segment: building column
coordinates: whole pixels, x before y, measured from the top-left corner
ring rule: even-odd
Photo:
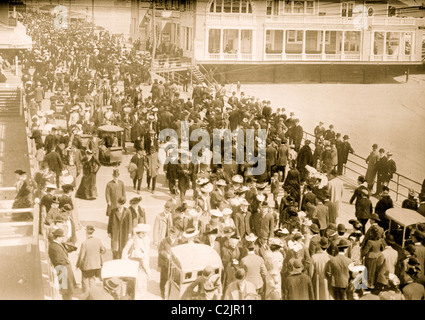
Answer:
[[[371,31],[371,42],[370,59],[368,60],[373,61],[374,61],[374,56],[375,56],[374,52],[375,36],[375,32],[373,31]]]
[[[402,53],[403,55],[404,46],[403,42],[404,38],[404,32],[399,32],[399,48],[398,57],[398,61],[402,61],[403,60]]]
[[[345,31],[342,31],[341,46],[341,60],[345,60]]]
[[[383,61],[386,61],[386,53],[387,55],[386,48],[387,33],[385,30],[384,34],[383,49]]]
[[[220,60],[223,60],[223,29],[220,29]]]
[[[306,30],[303,30],[303,36],[302,51],[302,60],[306,60],[306,56],[305,52],[306,46]]]
[[[241,29],[238,29],[238,45],[237,56],[237,60],[241,60],[242,56],[241,51],[241,40],[242,42],[241,35]]]
[[[15,71],[15,75],[18,76],[18,57],[16,53],[15,58],[15,69],[16,67]]]
[[[283,30],[283,37],[282,52],[282,60],[286,60],[286,34],[287,30]]]
[[[323,30],[322,33],[322,60],[326,60],[326,53],[325,49],[326,45],[326,30]]]

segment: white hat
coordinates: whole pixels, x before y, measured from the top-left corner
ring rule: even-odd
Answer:
[[[146,224],[138,224],[134,229],[134,233],[143,232],[149,232],[150,230],[150,225]]]
[[[228,208],[225,208],[221,211],[223,215],[228,215],[232,214],[233,210],[232,212],[232,209]]]
[[[278,238],[270,238],[269,241],[269,245],[273,245],[283,247],[283,243],[282,240],[281,240]]]
[[[211,215],[217,217],[223,217],[223,213],[219,210],[217,209],[214,209],[210,210]]]
[[[252,242],[256,241],[258,237],[255,235],[255,234],[251,233],[245,237],[246,240],[250,242]]]
[[[51,115],[54,114],[54,110],[47,110],[46,113],[47,115]]]
[[[246,192],[250,190],[248,187],[244,186],[243,186],[237,191],[240,193]]]
[[[47,183],[46,186],[46,188],[53,189],[57,189],[57,186],[55,184],[51,183]]]
[[[63,176],[62,180],[63,182],[63,184],[71,184],[75,181],[74,180],[73,176],[68,174],[68,175]]]
[[[243,197],[240,201],[240,205],[249,206],[249,202],[244,198]]]
[[[196,184],[200,185],[204,185],[208,183],[209,181],[209,179],[207,178],[199,178],[196,180]]]
[[[193,228],[191,228],[187,229],[183,234],[183,237],[186,238],[190,238],[194,237],[199,234],[199,231]]]
[[[37,113],[38,116],[43,117],[45,116],[45,112],[43,110],[39,110]]]
[[[216,185],[221,186],[226,186],[227,184],[225,180],[223,179],[219,179],[216,183]]]
[[[265,201],[265,195],[261,194],[258,194],[257,197],[256,197],[258,201],[263,202]]]
[[[206,183],[208,184],[203,185],[201,189],[202,192],[207,193],[211,193],[209,192],[213,191],[213,185],[210,183]]]
[[[232,181],[236,183],[243,183],[243,177],[240,175],[236,175],[232,177]]]
[[[202,213],[197,210],[193,208],[190,209],[188,211],[189,216],[194,217],[198,216]]]

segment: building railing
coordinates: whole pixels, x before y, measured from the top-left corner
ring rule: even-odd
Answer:
[[[325,53],[301,53],[297,54],[291,53],[265,53],[263,61],[362,61],[367,62],[369,57],[362,59],[361,53],[339,53],[335,54]],[[211,61],[252,61],[254,54],[222,53],[208,53],[206,56],[206,60]],[[413,61],[413,60],[411,55],[370,55],[370,61],[386,61],[390,62],[399,61]]]
[[[192,63],[191,63],[190,59],[186,58],[162,58],[158,59],[153,59],[151,67],[153,72],[166,69],[169,70],[181,70],[190,67]]]

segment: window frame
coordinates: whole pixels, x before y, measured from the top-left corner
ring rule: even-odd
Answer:
[[[341,17],[343,18],[352,19],[353,17],[354,10],[355,4],[355,2],[351,1],[344,1],[346,2],[341,2],[341,8],[340,13],[341,11]],[[344,6],[346,6],[345,11],[346,9],[346,15],[344,16],[343,14]],[[349,12],[350,12],[349,6],[351,6],[351,16],[349,16]]]
[[[304,31],[305,30],[289,30],[288,28],[286,38],[286,43],[295,44],[301,44],[303,43]],[[293,36],[294,41],[290,41],[291,38],[289,33],[291,32],[295,32],[294,37]],[[301,40],[298,39],[298,35],[300,31],[302,35],[302,36]]]

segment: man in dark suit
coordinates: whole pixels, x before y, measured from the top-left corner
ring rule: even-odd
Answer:
[[[247,200],[243,197],[240,204],[240,211],[238,211],[234,212],[234,217],[233,217],[235,224],[236,230],[236,234],[239,238],[243,239],[251,233],[251,228],[250,224],[251,212],[248,211],[249,204]]]
[[[374,195],[378,195],[382,192],[382,188],[385,184],[386,181],[388,181],[388,160],[385,154],[385,151],[382,147],[379,151],[379,158],[376,163],[377,177],[377,184],[376,191]]]
[[[169,236],[162,240],[160,243],[158,251],[158,266],[160,270],[160,286],[161,296],[164,300],[165,296],[165,287],[168,277],[169,270],[168,268],[171,255],[171,248],[180,244],[181,244],[179,239],[180,235],[180,231],[174,226],[172,226],[169,231]]]
[[[280,173],[281,171],[281,177],[280,182],[284,181],[285,175],[285,169],[288,163],[289,153],[289,148],[286,143],[286,139],[283,139],[280,146],[278,146],[277,151],[277,172]]]
[[[301,181],[305,181],[307,177],[308,173],[307,169],[305,167],[306,165],[313,166],[313,155],[310,146],[311,141],[310,140],[306,140],[304,145],[299,151],[297,158],[297,169],[299,170],[301,177]]]
[[[56,128],[52,128],[48,135],[47,134],[44,141],[44,145],[46,150],[50,150],[55,149],[57,145],[59,142],[57,135],[57,131]]]
[[[295,146],[295,151],[298,152],[300,151],[300,148],[303,135],[303,128],[300,124],[299,126],[299,119],[294,119],[295,125],[292,130],[292,135],[293,143]]]
[[[62,173],[64,166],[60,156],[54,149],[50,149],[48,153],[46,154],[45,158],[45,162],[46,162],[48,166],[50,171],[54,172],[56,175],[56,184],[58,189],[60,185],[60,177]]]
[[[120,174],[118,169],[114,169],[113,172],[113,179],[107,183],[105,191],[105,197],[107,204],[107,208],[106,215],[109,216],[112,210],[116,208],[117,208],[118,199],[123,198],[125,202],[126,200],[126,193],[124,183],[122,180],[119,180],[119,176]]]
[[[229,106],[230,105],[233,107],[237,106],[238,102],[238,98],[236,96],[236,92],[232,92],[232,96],[228,99]]]
[[[75,280],[72,268],[68,256],[68,252],[62,244],[64,237],[64,231],[58,227],[53,233],[53,240],[49,244],[48,252],[50,260],[52,264],[55,268],[58,274],[58,278],[60,286],[60,290],[63,300],[72,300],[73,291],[75,284]]]
[[[268,182],[270,183],[272,177],[275,170],[275,168],[277,160],[277,152],[276,148],[273,143],[272,145],[270,139],[267,140],[266,155],[266,165],[268,177]]]
[[[137,167],[133,180],[133,190],[138,192],[136,193],[140,193],[143,176],[145,168],[145,158],[146,152],[143,150],[137,150],[136,154],[132,157],[131,162],[132,163],[134,163]]]
[[[335,300],[347,300],[347,289],[349,282],[349,278],[350,278],[348,266],[351,264],[352,260],[345,256],[345,252],[349,245],[348,241],[342,238],[337,245],[338,251],[338,255],[330,258],[328,264],[325,268],[325,273],[330,282],[330,285],[332,288]]]
[[[252,215],[252,227],[254,232],[259,239],[265,244],[267,243],[270,238],[274,236],[274,226],[275,224],[273,215],[269,212],[269,208],[265,205],[261,205],[258,212]]]
[[[210,193],[210,201],[211,209],[217,209],[219,208],[221,204],[225,202],[225,191],[226,183],[224,179],[220,179],[215,183],[216,187],[215,190]]]

